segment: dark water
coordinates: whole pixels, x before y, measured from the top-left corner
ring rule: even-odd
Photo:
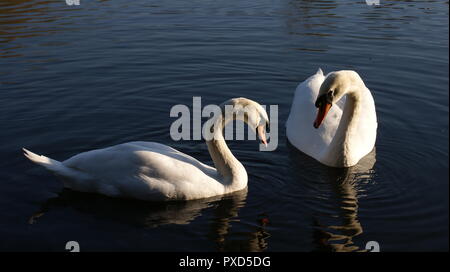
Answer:
[[[425,251],[448,250],[448,163],[449,108],[448,103],[448,1],[382,1],[380,6],[367,6],[364,1],[303,1],[287,0],[237,1],[176,0],[164,1],[81,1],[81,6],[67,6],[64,0],[42,1],[10,1],[0,2],[0,151],[0,250],[42,250],[63,251],[66,241],[79,241],[82,250],[113,250],[209,251],[234,250],[273,251],[362,250],[368,241],[378,241],[382,251]],[[153,203],[116,199],[64,190],[61,183],[47,171],[27,161],[20,153],[21,146],[61,161],[80,152],[134,140],[155,141],[170,145],[207,163],[212,163],[203,141],[172,141],[169,135],[170,109],[175,104],[191,105],[193,96],[201,96],[203,104],[217,104],[231,97],[244,96],[266,105],[279,104],[279,148],[273,152],[259,152],[255,141],[233,141],[228,144],[249,173],[249,190],[222,198],[176,203]],[[379,122],[374,165],[368,169],[334,169],[323,166],[292,148],[286,140],[284,128],[296,85],[316,71],[319,66],[326,72],[342,69],[353,69],[358,71],[374,95]]]

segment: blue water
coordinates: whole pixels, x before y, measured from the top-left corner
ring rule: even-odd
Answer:
[[[363,1],[343,1],[245,0],[211,1],[201,0],[93,1],[81,0],[81,6],[67,6],[64,0],[36,1],[11,0],[0,2],[0,250],[63,251],[67,241],[78,240],[82,251],[108,250],[191,251],[364,251],[367,241],[378,241],[381,251],[448,251],[449,109],[448,1],[381,1],[380,6],[369,6]],[[149,203],[74,192],[64,189],[60,181],[44,169],[26,160],[19,149],[23,147],[58,160],[63,160],[81,152],[134,140],[153,141],[165,143],[206,163],[212,163],[203,141],[173,141],[169,136],[171,106],[178,104],[192,105],[192,96],[201,96],[203,105],[220,103],[232,97],[243,96],[267,105],[279,105],[279,146],[275,152],[259,152],[256,141],[228,141],[231,149],[250,174],[248,191],[221,198],[177,203]],[[343,69],[357,70],[374,96],[379,124],[377,143],[373,156],[377,162],[369,169],[336,169],[325,167],[293,148],[286,140],[284,126],[296,86],[320,67],[326,72]]]

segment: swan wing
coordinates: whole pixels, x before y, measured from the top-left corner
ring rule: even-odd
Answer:
[[[316,130],[313,125],[317,112],[315,104],[319,91],[321,85],[326,78],[320,70],[316,73],[297,86],[288,119],[286,123],[286,131],[289,142],[301,151],[310,156],[319,160],[323,155],[335,134],[337,128],[342,114],[342,109],[345,102],[343,98],[331,108],[327,116],[320,127]]]
[[[149,142],[130,142],[106,148],[81,153],[63,162],[65,166],[90,175],[94,179],[90,182],[66,181],[67,187],[82,191],[97,192],[111,196],[130,197],[147,200],[192,199],[208,197],[212,195],[223,194],[224,187],[219,181],[218,173],[214,168],[204,164],[188,155],[162,144]]]

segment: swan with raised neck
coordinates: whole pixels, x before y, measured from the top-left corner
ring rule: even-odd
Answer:
[[[290,141],[298,148],[319,161],[324,164],[335,167],[349,167],[357,164],[359,160],[372,150],[376,141],[377,120],[374,101],[370,91],[366,86],[357,72],[349,70],[331,72],[325,76],[320,69],[317,73],[298,86],[287,125],[287,134]],[[300,104],[309,102],[296,100],[310,100],[317,109],[317,114],[313,126],[304,124],[304,120],[300,120],[302,130],[298,130],[298,135],[294,135],[293,130],[290,126],[299,125],[292,123],[298,121],[295,117],[291,117],[292,114],[302,114],[296,107]],[[311,150],[304,146],[306,144],[294,139],[308,133],[311,134],[310,140],[315,142],[316,150]],[[313,110],[311,106],[305,106],[302,110]],[[306,92],[309,98],[305,97]]]
[[[221,114],[211,118],[209,123],[215,127],[205,129],[209,134],[206,141],[207,147],[216,169],[221,176],[228,191],[233,191],[240,190],[246,187],[248,179],[247,172],[242,164],[232,153],[225,141],[223,133],[226,125],[233,120],[239,120],[245,122],[252,129],[257,132],[262,142],[266,145],[265,129],[269,122],[267,114],[263,107],[256,102],[245,98],[234,98],[224,102],[220,106]],[[232,111],[225,109],[229,105]]]
[[[24,149],[24,155],[32,161],[46,168],[62,178],[65,187],[78,191],[99,193],[113,197],[124,197],[155,201],[166,200],[187,200],[205,198],[231,193],[246,188],[248,179],[246,169],[234,156],[226,144],[223,134],[223,130],[226,124],[232,120],[239,119],[247,123],[250,128],[257,131],[261,140],[266,144],[265,129],[269,119],[263,107],[251,100],[244,98],[235,98],[224,102],[221,106],[222,112],[212,117],[208,122],[216,126],[210,126],[209,130],[211,138],[207,140],[207,144],[209,152],[216,168],[204,164],[192,157],[168,146],[153,142],[131,142],[81,153],[61,162],[34,153]],[[234,106],[232,111],[228,112],[224,110],[226,105]]]

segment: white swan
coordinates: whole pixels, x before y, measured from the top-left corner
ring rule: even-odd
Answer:
[[[171,200],[190,200],[211,197],[245,189],[247,185],[248,177],[244,166],[235,158],[226,144],[223,134],[224,127],[230,121],[238,119],[247,123],[252,129],[256,129],[262,142],[266,145],[265,130],[268,119],[267,113],[262,106],[251,100],[244,98],[236,98],[226,101],[221,105],[222,113],[213,116],[209,121],[210,126],[209,135],[211,140],[206,140],[208,149],[216,169],[200,162],[192,157],[165,145],[153,142],[132,142],[121,144],[106,148],[81,153],[61,162],[36,154],[24,149],[24,155],[33,162],[43,166],[57,175],[63,178],[64,186],[77,191],[99,193],[114,197],[126,197],[152,201]],[[225,105],[233,105],[233,112],[224,111]]]
[[[331,72],[325,76],[320,68],[317,73],[298,85],[286,125],[286,131],[289,142],[298,149],[322,163],[332,167],[349,167],[354,165],[374,148],[377,131],[377,119],[373,97],[361,78],[355,71],[346,70]],[[317,115],[313,124],[313,122],[316,111]]]

